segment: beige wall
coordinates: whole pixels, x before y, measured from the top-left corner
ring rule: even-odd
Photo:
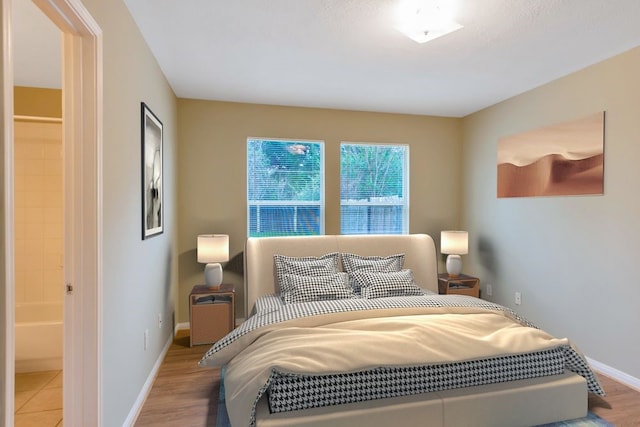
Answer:
[[[102,248],[102,312],[101,361],[102,365],[101,412],[103,426],[121,426],[129,417],[149,376],[165,345],[172,337],[175,296],[177,285],[177,197],[176,188],[177,124],[176,97],[122,0],[82,0],[103,32],[103,101],[102,105],[103,127],[101,178],[103,193],[101,208]],[[141,162],[141,102],[145,102],[164,124],[164,233],[142,241]],[[149,347],[144,349],[144,330],[149,330]],[[158,327],[158,313],[163,317],[162,328]]]
[[[192,286],[201,282],[204,266],[196,262],[196,235],[206,233],[230,234],[230,256],[235,257],[225,268],[225,281],[236,283],[238,316],[244,315],[241,267],[241,254],[246,236],[246,137],[271,137],[318,140],[325,141],[326,234],[340,234],[339,201],[339,145],[341,141],[409,144],[410,148],[410,233],[428,233],[439,239],[439,230],[457,226],[460,188],[460,119],[305,108],[283,107],[180,99],[178,103],[179,123],[179,250],[179,322],[188,322],[187,296]]]
[[[14,115],[62,118],[62,91],[59,89],[41,88],[14,86]]]
[[[14,186],[15,298],[16,304],[47,302],[62,302],[64,293],[63,282],[63,196],[62,123],[20,121],[16,120],[14,124]]]
[[[465,260],[466,271],[481,276],[485,292],[487,283],[493,284],[493,297],[486,297],[514,308],[514,291],[522,292],[522,305],[517,307],[518,311],[554,335],[570,337],[590,358],[640,379],[640,341],[635,330],[640,323],[640,286],[635,278],[640,238],[640,190],[640,169],[637,164],[640,157],[640,47],[555,81],[467,117],[463,120],[463,184],[462,223],[472,237],[469,254]],[[588,115],[605,110],[605,195],[587,196],[496,199],[496,146],[501,137]]]
[[[62,175],[63,171],[62,154],[62,122],[39,122],[26,119],[14,121],[14,186],[15,294],[15,303],[63,301],[63,277],[62,272],[63,244]],[[62,90],[56,89],[15,86],[14,91],[14,114],[18,116],[55,118],[62,119]]]

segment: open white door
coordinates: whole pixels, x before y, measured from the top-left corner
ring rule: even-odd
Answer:
[[[102,198],[101,172],[102,114],[102,52],[101,31],[80,0],[33,0],[63,33],[63,115],[65,217],[65,281],[73,290],[66,296],[64,320],[63,413],[65,426],[100,426],[101,324],[101,232],[102,226],[100,206]],[[14,351],[13,327],[14,282],[13,273],[13,167],[12,163],[13,83],[10,35],[11,21],[10,0],[2,0],[2,39],[3,51],[1,71],[3,112],[0,127],[3,137],[2,171],[3,209],[0,214],[3,224],[0,269],[4,279],[0,287],[0,302],[6,314],[0,318],[0,369],[4,375],[0,375],[0,409],[4,425],[13,425]]]
[[[0,133],[2,137],[2,145],[0,167],[0,189],[2,196],[2,209],[0,209],[0,220],[3,224],[0,228],[1,239],[0,248],[0,315],[0,425],[13,426],[14,388],[14,289],[13,264],[13,157],[13,72],[11,44],[11,5],[9,0],[2,0],[0,7],[0,42],[2,46],[2,52],[0,68],[0,89],[3,102],[2,114],[0,118]]]

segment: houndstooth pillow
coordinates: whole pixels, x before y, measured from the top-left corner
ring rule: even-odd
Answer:
[[[269,294],[258,297],[255,303],[255,308],[256,314],[271,312],[278,310],[283,306],[283,301],[279,294]]]
[[[338,262],[339,254],[336,252],[317,257],[310,256],[304,257],[294,257],[276,254],[274,258],[278,288],[281,293],[288,291],[286,283],[283,282],[283,276],[286,274],[291,274],[303,276],[319,276],[335,274],[339,272],[338,267]]]
[[[357,271],[352,274],[355,279],[361,284],[361,297],[370,299],[387,297],[424,295],[424,290],[417,285],[414,281],[412,270],[406,269],[395,272],[379,272]]]
[[[287,274],[283,275],[283,280],[286,284],[285,288],[289,290],[282,293],[282,297],[285,303],[289,304],[293,303],[315,301],[343,299],[356,297],[348,284],[348,273],[337,273],[332,275],[320,276],[304,276],[292,274]]]
[[[362,256],[350,253],[343,253],[341,256],[344,270],[351,275],[357,271],[384,272],[400,271],[403,267],[405,255],[403,254],[398,254],[387,256]],[[355,292],[359,293],[361,285],[352,275],[351,285],[354,289]]]

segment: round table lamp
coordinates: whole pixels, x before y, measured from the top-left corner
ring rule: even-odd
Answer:
[[[446,261],[446,268],[449,276],[455,277],[460,275],[462,271],[462,264],[461,255],[468,253],[468,232],[464,231],[441,231],[441,252],[444,254],[448,254]]]
[[[223,272],[220,262],[225,262],[229,260],[229,235],[224,235],[210,234],[208,235],[199,235],[197,238],[197,261],[200,263],[206,263],[204,273],[206,285],[212,289],[217,289],[222,282]]]

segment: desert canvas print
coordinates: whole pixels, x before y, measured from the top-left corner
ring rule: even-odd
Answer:
[[[603,194],[604,138],[604,111],[590,116],[503,138],[498,141],[497,176],[497,194],[499,198],[543,196]]]

